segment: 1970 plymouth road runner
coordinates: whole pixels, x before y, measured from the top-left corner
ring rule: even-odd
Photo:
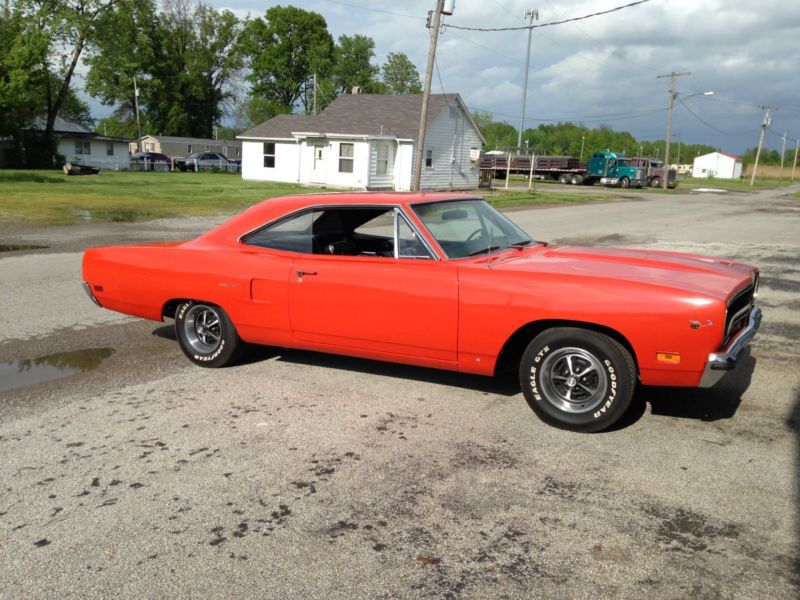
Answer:
[[[626,412],[637,384],[710,387],[731,368],[760,325],[761,311],[755,304],[759,274],[754,267],[728,260],[659,251],[553,246],[534,240],[479,197],[441,193],[347,193],[275,198],[262,202],[193,241],[88,249],[83,259],[83,283],[92,300],[104,308],[153,320],[174,317],[177,337],[184,354],[199,366],[219,367],[232,363],[245,343],[307,349],[486,375],[510,366],[518,371],[523,393],[536,414],[552,425],[584,432],[606,429]]]

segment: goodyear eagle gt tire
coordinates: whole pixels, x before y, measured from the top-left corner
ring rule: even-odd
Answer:
[[[635,364],[628,350],[615,340],[604,334],[580,328],[563,327],[546,330],[531,341],[523,355],[520,366],[520,383],[527,402],[540,418],[551,425],[577,432],[595,432],[608,428],[622,417],[630,405],[637,381]]]
[[[237,356],[242,346],[242,342],[232,322],[221,307],[208,303],[189,301],[180,305],[176,311],[175,320],[176,335],[182,350],[189,360],[200,366],[211,368],[222,367],[233,361]]]

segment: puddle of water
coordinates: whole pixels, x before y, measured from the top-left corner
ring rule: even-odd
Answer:
[[[58,353],[32,359],[17,360],[0,364],[0,393],[6,391],[31,385],[55,380],[96,369],[107,358],[115,351],[111,348],[93,348],[89,349]]]
[[[0,252],[8,252],[28,250],[45,249],[49,247],[47,246],[39,245],[21,244],[0,244]]]

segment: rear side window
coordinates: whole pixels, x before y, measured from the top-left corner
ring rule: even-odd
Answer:
[[[312,226],[315,215],[310,211],[283,220],[247,235],[243,240],[246,244],[251,245],[308,254],[313,253],[312,236]]]

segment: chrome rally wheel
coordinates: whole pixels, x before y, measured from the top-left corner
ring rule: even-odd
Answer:
[[[205,367],[221,367],[230,363],[238,354],[243,344],[231,320],[221,307],[209,303],[189,301],[178,306],[175,317],[176,336],[185,355],[195,364]]]
[[[580,348],[569,347],[560,349],[547,356],[542,364],[542,386],[546,399],[558,409],[570,413],[585,413],[597,408],[603,401],[608,388],[609,379],[606,371],[598,358],[589,352]]]
[[[542,332],[530,342],[521,359],[519,373],[521,387],[527,402],[538,416],[547,423],[566,429],[579,432],[594,432],[610,427],[622,417],[630,405],[637,382],[636,365],[629,351],[617,340],[603,333],[576,327],[557,327]]]

